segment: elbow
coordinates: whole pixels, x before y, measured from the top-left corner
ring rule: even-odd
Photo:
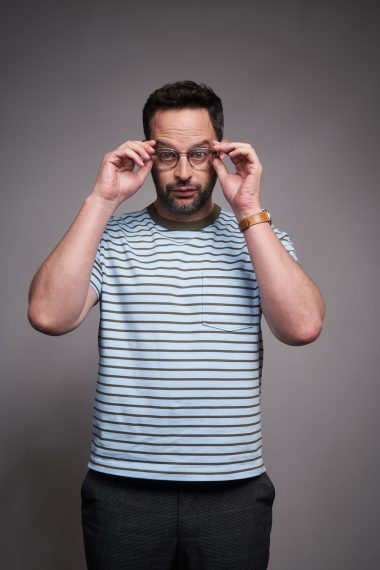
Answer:
[[[320,335],[322,331],[323,325],[322,318],[314,318],[316,319],[311,319],[296,328],[290,336],[289,334],[286,338],[280,339],[287,344],[294,346],[301,346],[309,344],[315,341]]]
[[[55,322],[41,311],[34,306],[33,305],[29,305],[27,316],[29,322],[34,329],[44,334],[52,336],[58,336],[64,334],[69,331],[64,329]]]

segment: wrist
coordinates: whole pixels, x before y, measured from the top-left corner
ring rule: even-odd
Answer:
[[[255,203],[257,204],[246,206],[248,207],[234,209],[234,212],[238,222],[239,222],[243,219],[258,213],[262,212],[263,209],[259,203]]]
[[[101,197],[93,193],[92,193],[85,199],[85,205],[96,211],[109,217],[113,215],[119,204],[115,202]]]

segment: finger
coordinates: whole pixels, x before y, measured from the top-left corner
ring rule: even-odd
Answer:
[[[140,142],[130,141],[126,147],[126,148],[130,148],[140,155],[142,159],[148,159],[151,157],[150,156],[144,147],[142,142]]]
[[[220,144],[220,141],[215,140],[211,140],[212,144],[213,150],[217,151],[220,158],[223,160],[225,156],[225,153],[218,147],[216,147],[216,145]]]
[[[152,140],[153,141],[127,141],[119,146],[117,150],[124,150],[128,148],[132,148],[136,152],[138,152],[143,159],[150,159],[150,154],[154,154],[155,150],[151,144],[156,144],[156,142]]]
[[[150,153],[155,153],[155,149],[154,146],[156,143],[156,142],[153,138],[152,140],[146,141],[141,141],[145,149]]]
[[[153,164],[153,160],[149,160],[149,162],[147,162],[137,170],[135,174],[138,181],[141,186],[151,169]]]
[[[254,158],[254,154],[249,150],[251,149],[247,149],[239,147],[239,148],[236,149],[230,152],[229,155],[231,157],[235,157],[239,156],[250,157],[252,160],[252,162]]]
[[[148,155],[147,158],[150,159],[151,159],[154,154],[155,156],[155,150],[151,144],[149,143],[142,143],[145,151]]]
[[[252,146],[248,143],[245,143],[241,141],[230,141],[224,140],[226,141],[213,141],[214,145],[215,144],[226,146],[230,145],[237,146]]]
[[[243,154],[247,151],[251,158],[252,162],[253,162],[259,166],[261,166],[261,164],[257,154],[254,148],[249,144],[239,143],[234,150],[228,153],[230,157],[232,156],[236,156],[236,155],[240,148],[242,154]]]
[[[212,164],[218,176],[220,181],[222,182],[229,173],[227,168],[222,159],[218,157],[216,157],[212,160]]]
[[[232,143],[221,143],[217,145],[214,145],[214,150],[219,151],[217,152],[223,153],[231,159],[239,152],[239,148],[243,153],[243,151],[248,152],[252,152],[252,162],[254,155],[258,161],[258,159],[253,150],[252,146],[246,143],[230,142]]]
[[[152,146],[156,144],[156,140],[152,139],[148,140],[144,139],[142,142],[145,144]]]
[[[229,153],[231,160],[235,159],[235,160],[240,156],[242,160],[247,160],[258,167],[262,167],[259,159],[257,155],[252,147],[245,148],[241,147],[240,147]]]
[[[234,145],[231,143],[218,143],[220,142],[213,144],[213,150],[227,154],[236,148],[236,145]]]
[[[144,166],[144,162],[142,158],[141,158],[139,154],[130,148],[126,148],[125,150],[124,148],[124,156],[120,158],[126,157],[132,159],[135,163],[135,164],[140,166]]]
[[[217,142],[213,144],[215,149],[219,148],[225,152],[230,152],[228,151],[233,150],[238,147],[243,147],[248,148],[252,146],[247,143],[235,142]]]

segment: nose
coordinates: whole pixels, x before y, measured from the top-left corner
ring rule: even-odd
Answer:
[[[174,174],[175,174],[176,178],[183,179],[181,180],[186,180],[190,178],[192,174],[192,170],[191,166],[188,161],[187,156],[183,155],[180,155],[178,162],[176,166]]]

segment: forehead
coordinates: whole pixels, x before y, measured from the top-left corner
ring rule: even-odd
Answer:
[[[208,113],[207,109],[201,108],[199,109],[185,109],[159,110],[154,114],[151,125],[151,135],[152,139],[157,139],[174,146],[195,144],[204,140],[210,141],[217,138]]]

